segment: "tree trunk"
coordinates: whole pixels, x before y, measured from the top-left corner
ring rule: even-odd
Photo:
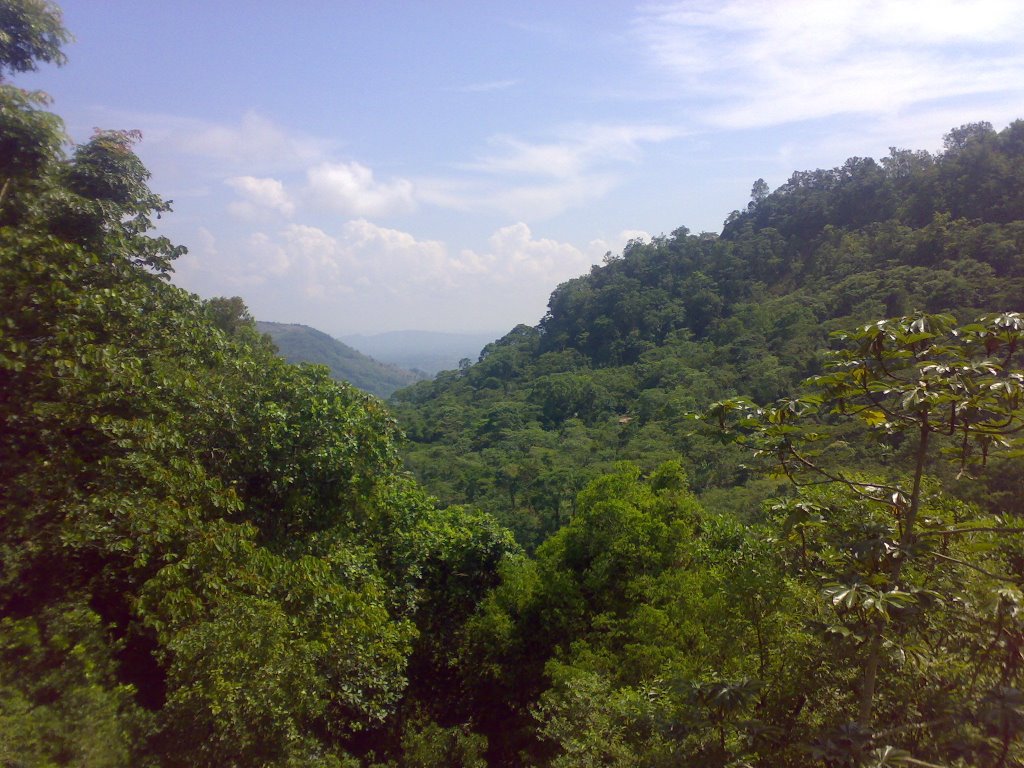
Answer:
[[[916,521],[920,505],[921,486],[926,462],[930,431],[928,412],[924,411],[920,426],[918,446],[915,459],[915,470],[909,506],[903,521],[903,529],[900,539],[900,551],[892,567],[891,578],[893,585],[898,588],[902,569],[906,556],[906,552],[913,543]],[[881,656],[883,641],[883,629],[879,628],[871,641],[865,665],[859,704],[858,724],[865,728],[870,728],[873,702]]]

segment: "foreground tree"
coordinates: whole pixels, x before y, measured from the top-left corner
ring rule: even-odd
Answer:
[[[1024,522],[1010,516],[986,515],[946,494],[926,475],[941,454],[954,461],[961,477],[987,463],[995,452],[1016,453],[1024,428],[1024,315],[1002,312],[959,327],[951,316],[919,315],[883,321],[837,336],[850,347],[834,355],[830,372],[807,381],[804,393],[764,408],[742,400],[721,401],[711,411],[721,424],[737,427],[762,459],[792,482],[798,493],[774,509],[784,532],[795,537],[794,569],[817,587],[834,612],[822,629],[861,671],[851,729],[819,738],[820,754],[830,760],[842,751],[859,756],[891,745],[912,747],[915,754],[936,759],[963,757],[974,765],[1014,765],[1022,756],[1024,625],[1021,620],[1024,550]],[[857,429],[871,432],[891,471],[874,477],[834,461]]]
[[[375,732],[387,748],[387,722],[405,695],[410,654],[441,664],[439,647],[417,643],[417,626],[431,628],[469,613],[510,540],[484,515],[433,519],[433,505],[400,470],[397,427],[379,401],[330,379],[325,368],[288,366],[258,337],[242,301],[203,302],[168,283],[173,260],[184,250],[151,233],[154,219],[171,207],[148,188],[148,172],[132,151],[135,132],[101,131],[66,156],[58,119],[42,110],[45,100],[0,83],[0,632],[0,761],[3,765],[176,766],[351,765]],[[0,65],[13,72],[32,67],[33,59],[59,60],[60,16],[49,3],[0,2]],[[445,590],[464,563],[473,566],[457,599]],[[478,751],[479,738],[468,736],[459,743]]]

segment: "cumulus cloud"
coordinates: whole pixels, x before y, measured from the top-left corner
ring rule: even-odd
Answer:
[[[455,294],[461,291],[490,297],[493,302],[519,300],[522,290],[543,299],[555,284],[584,272],[609,249],[620,248],[629,238],[647,233],[623,233],[612,242],[594,241],[583,250],[568,242],[535,236],[527,224],[520,222],[497,229],[488,237],[486,249],[452,251],[441,241],[417,238],[409,232],[381,226],[363,218],[350,220],[331,232],[305,224],[290,224],[274,233],[256,232],[246,238],[243,257],[235,265],[232,283],[242,286],[292,287],[308,297],[319,299],[357,291],[380,297],[420,300],[431,295]]]
[[[347,221],[333,233],[305,224],[290,224],[274,234],[259,232],[250,236],[246,244],[245,272],[247,279],[258,283],[293,284],[307,297],[323,297],[366,289],[377,295],[385,294],[400,295],[433,287],[453,287],[462,275],[479,273],[485,267],[474,257],[463,254],[452,256],[444,244],[434,240],[421,240],[404,231],[380,226],[365,219]]]
[[[521,222],[498,229],[488,239],[488,250],[480,255],[471,250],[464,250],[461,257],[465,262],[475,264],[493,280],[500,283],[523,282],[550,287],[587,269],[591,262],[585,253],[572,244],[545,238],[535,238],[529,226]]]
[[[348,222],[342,227],[341,238],[356,262],[358,270],[363,279],[378,285],[387,285],[398,293],[430,283],[449,285],[456,274],[465,271],[458,261],[449,257],[448,250],[443,243],[433,240],[419,240],[409,233],[399,230],[380,226],[365,219],[357,219]]]
[[[404,178],[385,183],[376,180],[371,169],[357,162],[323,162],[307,170],[308,191],[314,202],[326,208],[352,216],[378,216],[414,210],[415,204],[412,183]]]
[[[1024,36],[1024,15],[1013,0],[835,0],[810,3],[799,0],[692,0],[646,6],[635,21],[635,30],[657,65],[672,78],[682,93],[706,98],[708,104],[702,112],[711,123],[725,128],[763,126],[852,113],[890,114],[954,97],[1019,92],[1024,76],[1024,51],[1018,43]]]
[[[237,192],[242,199],[229,204],[229,211],[247,218],[253,218],[267,211],[276,211],[290,218],[296,207],[285,190],[282,182],[273,178],[259,178],[251,176],[239,176],[227,179],[225,183]]]
[[[494,229],[481,248],[453,248],[443,242],[357,218],[327,229],[303,223],[288,223],[277,229],[252,232],[237,240],[219,241],[201,233],[195,253],[209,259],[203,277],[206,295],[244,295],[257,316],[266,319],[298,318],[330,332],[345,328],[379,330],[391,321],[398,327],[466,329],[477,317],[484,327],[505,328],[520,322],[535,323],[543,316],[549,295],[555,285],[586,272],[609,251],[618,252],[628,240],[648,234],[630,229],[580,247],[568,241],[537,235],[524,221]]]
[[[245,244],[241,274],[249,276],[249,279],[258,284],[266,282],[268,279],[281,277],[289,272],[293,262],[288,250],[273,238],[262,232],[255,232],[249,235]]]

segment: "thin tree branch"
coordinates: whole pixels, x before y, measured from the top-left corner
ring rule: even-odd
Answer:
[[[919,532],[918,536],[948,536],[966,533],[1024,533],[1024,528],[996,527],[975,527],[971,528],[940,530],[927,530]]]
[[[982,568],[962,560],[945,555],[932,551],[931,555],[940,559],[944,560],[967,567],[997,580],[1004,581],[1012,584],[1019,585],[1020,583],[1017,579],[993,573]]]

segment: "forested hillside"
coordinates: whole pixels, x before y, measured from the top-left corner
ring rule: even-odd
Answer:
[[[791,392],[803,378],[820,371],[830,332],[879,318],[916,312],[950,312],[963,321],[985,311],[1023,309],[1024,275],[1024,122],[1017,121],[998,134],[985,122],[952,130],[940,155],[896,149],[880,161],[854,157],[837,169],[798,173],[771,194],[759,180],[745,210],[730,215],[720,236],[681,229],[649,242],[632,242],[622,254],[552,292],[548,313],[536,327],[521,326],[485,349],[476,364],[398,393],[393,407],[412,444],[406,452],[408,466],[444,501],[474,502],[496,511],[528,546],[540,541],[572,515],[577,492],[619,460],[629,458],[648,470],[680,456],[693,487],[708,499],[749,516],[750,498],[774,491],[773,484],[751,477],[742,452],[692,434],[685,415],[724,397],[743,394],[763,404]],[[1019,498],[1020,486],[999,489]]]
[[[313,363],[327,366],[334,380],[346,381],[363,390],[379,397],[386,398],[396,390],[427,377],[421,374],[385,364],[367,356],[322,332],[304,325],[256,321],[256,328],[261,333],[269,335],[283,357],[290,363]]]
[[[721,235],[676,232],[639,243],[552,292],[548,313],[536,327],[520,326],[484,349],[477,362],[395,394],[392,407],[410,439],[405,462],[444,503],[468,502],[496,512],[535,557],[511,566],[470,627],[489,638],[466,672],[487,668],[489,703],[477,715],[501,764],[523,748],[541,765],[1010,765],[1022,760],[1024,724],[1021,540],[1024,463],[1011,448],[1021,429],[1024,271],[1024,121],[997,133],[985,122],[954,129],[939,155],[896,149],[879,162],[858,157],[833,170],[798,173],[771,194],[759,179],[745,210],[730,214]]]
[[[745,211],[733,213],[720,236],[686,232],[628,245],[622,255],[557,288],[538,327],[519,326],[460,368],[397,393],[390,406],[330,377],[325,366],[289,366],[256,329],[242,299],[199,300],[169,280],[181,248],[152,232],[155,216],[171,213],[133,149],[138,133],[104,130],[70,149],[44,95],[24,92],[6,78],[63,59],[60,11],[44,0],[0,0],[0,690],[0,765],[183,768],[701,767],[826,768],[925,766],[1008,768],[1024,764],[1024,274],[1024,122],[997,133],[984,123],[953,130],[939,156],[895,150],[884,161],[852,160],[838,170],[799,174],[772,194],[759,182]]]

